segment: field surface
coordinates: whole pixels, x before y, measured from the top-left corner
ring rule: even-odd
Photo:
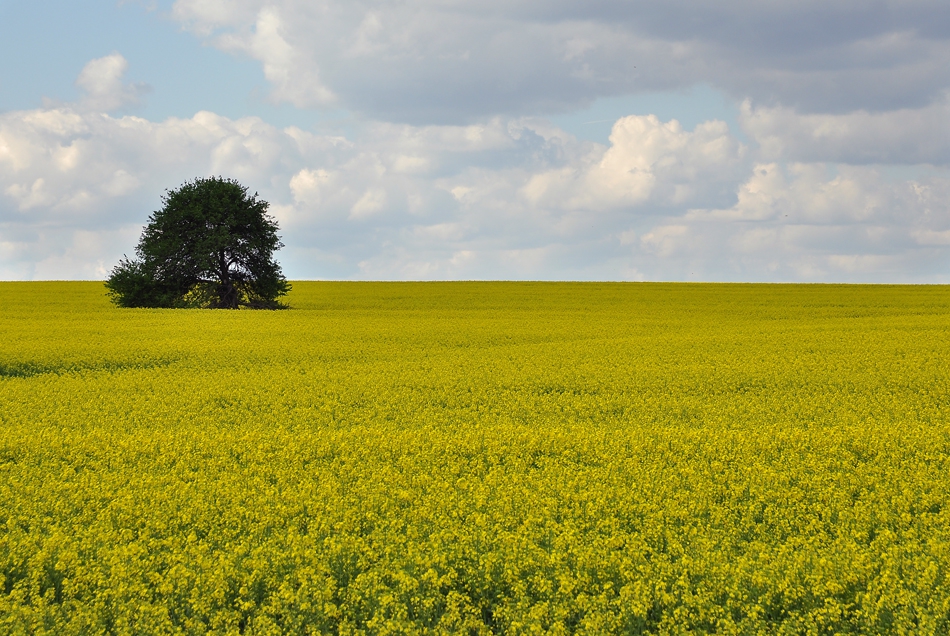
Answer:
[[[496,633],[947,634],[950,629],[950,291],[947,287],[501,283],[298,283],[289,298],[290,311],[129,310],[111,307],[100,283],[0,283],[0,634],[337,634]]]

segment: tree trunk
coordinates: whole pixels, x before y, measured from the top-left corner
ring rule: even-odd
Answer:
[[[230,278],[230,269],[227,260],[223,251],[219,253],[219,284],[218,288],[219,302],[219,308],[232,309],[236,309],[239,307],[237,290]]]

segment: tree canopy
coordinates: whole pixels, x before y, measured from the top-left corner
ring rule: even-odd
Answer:
[[[164,194],[162,210],[152,213],[135,250],[137,259],[122,258],[105,283],[114,303],[123,307],[199,307],[236,309],[241,307],[271,309],[287,307],[278,300],[291,289],[272,253],[282,247],[276,221],[267,214],[268,204],[235,180],[213,177],[196,179]]]

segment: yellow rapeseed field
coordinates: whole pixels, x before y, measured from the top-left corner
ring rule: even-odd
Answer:
[[[641,634],[948,634],[950,621],[950,291],[947,287],[521,283],[296,283],[286,311],[130,310],[111,307],[101,283],[1,283],[0,290],[0,626],[1,634]]]

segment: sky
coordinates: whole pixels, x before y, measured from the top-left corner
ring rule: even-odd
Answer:
[[[238,180],[269,203],[286,246],[276,255],[289,279],[420,280],[471,279],[552,280],[950,283],[950,4],[943,0],[674,0],[631,2],[627,0],[88,0],[0,0],[0,280],[104,279],[123,254],[132,255],[148,216],[162,206],[162,194],[194,178],[218,175]]]

